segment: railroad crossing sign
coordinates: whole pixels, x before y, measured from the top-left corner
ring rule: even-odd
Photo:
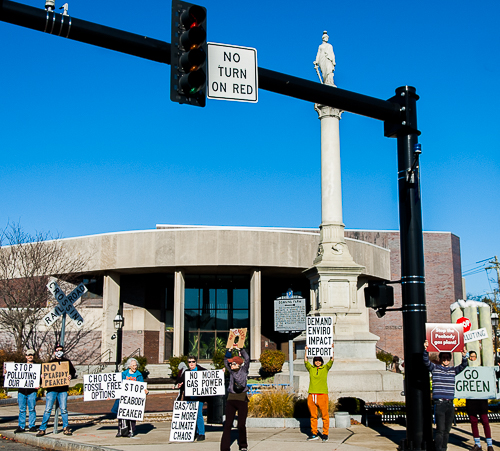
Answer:
[[[82,316],[81,316],[73,305],[75,301],[88,291],[86,287],[83,283],[79,284],[67,297],[58,285],[56,281],[52,280],[47,286],[50,291],[58,302],[58,305],[51,310],[43,319],[45,325],[48,326],[52,325],[59,317],[65,313],[72,319],[77,327],[81,328],[84,321]]]

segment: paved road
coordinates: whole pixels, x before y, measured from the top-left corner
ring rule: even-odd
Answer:
[[[38,451],[43,449],[41,448],[29,445],[27,445],[23,443],[16,442],[10,439],[8,439],[4,437],[0,437],[0,450],[19,451]]]

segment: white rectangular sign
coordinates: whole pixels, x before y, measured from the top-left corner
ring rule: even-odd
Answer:
[[[97,374],[83,375],[83,387],[84,401],[89,401],[113,399],[119,399],[121,391],[122,376],[121,373],[101,373]]]
[[[296,331],[303,331],[306,327],[306,312],[305,299],[303,298],[298,297],[294,298],[279,298],[274,301],[274,309],[275,331],[279,332]]]
[[[329,316],[310,316],[306,318],[306,345],[308,348],[307,353],[307,357],[310,358],[317,356],[321,356],[326,360],[332,356],[333,332],[333,317]]]
[[[122,380],[122,387],[120,393],[117,419],[136,420],[142,421],[143,419],[145,407],[147,383],[128,380]]]
[[[175,401],[174,405],[170,435],[170,442],[190,442],[194,441],[195,435],[197,417],[199,402]]]
[[[224,395],[225,391],[224,374],[223,370],[208,370],[206,371],[186,371],[185,376],[185,396],[209,396]]]
[[[484,339],[488,338],[488,334],[486,329],[485,328],[481,328],[481,329],[472,330],[467,332],[464,332],[464,342],[467,343]]]
[[[455,398],[462,399],[495,399],[497,391],[496,384],[496,373],[494,367],[467,367],[460,373],[455,376]]]
[[[213,99],[250,102],[258,102],[257,50],[253,48],[214,43],[208,43],[208,58],[207,97]]]
[[[39,388],[40,384],[41,364],[29,363],[20,363],[6,362],[4,366],[5,370],[4,381],[4,387],[13,388]]]

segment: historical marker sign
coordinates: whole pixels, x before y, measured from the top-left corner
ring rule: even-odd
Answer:
[[[252,48],[214,43],[208,43],[208,66],[207,97],[213,99],[247,102],[258,102],[257,50]]]
[[[283,332],[302,331],[306,329],[306,310],[305,299],[298,296],[292,296],[291,298],[285,297],[280,297],[274,301],[274,308],[275,332]]]

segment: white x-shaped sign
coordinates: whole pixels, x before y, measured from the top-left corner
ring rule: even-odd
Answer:
[[[52,325],[62,314],[66,313],[75,323],[78,328],[82,327],[84,321],[82,316],[81,316],[73,305],[75,301],[88,291],[86,287],[83,283],[79,284],[67,297],[58,285],[56,281],[52,280],[47,286],[50,291],[58,302],[58,305],[51,310],[43,319],[45,325],[48,326]]]

